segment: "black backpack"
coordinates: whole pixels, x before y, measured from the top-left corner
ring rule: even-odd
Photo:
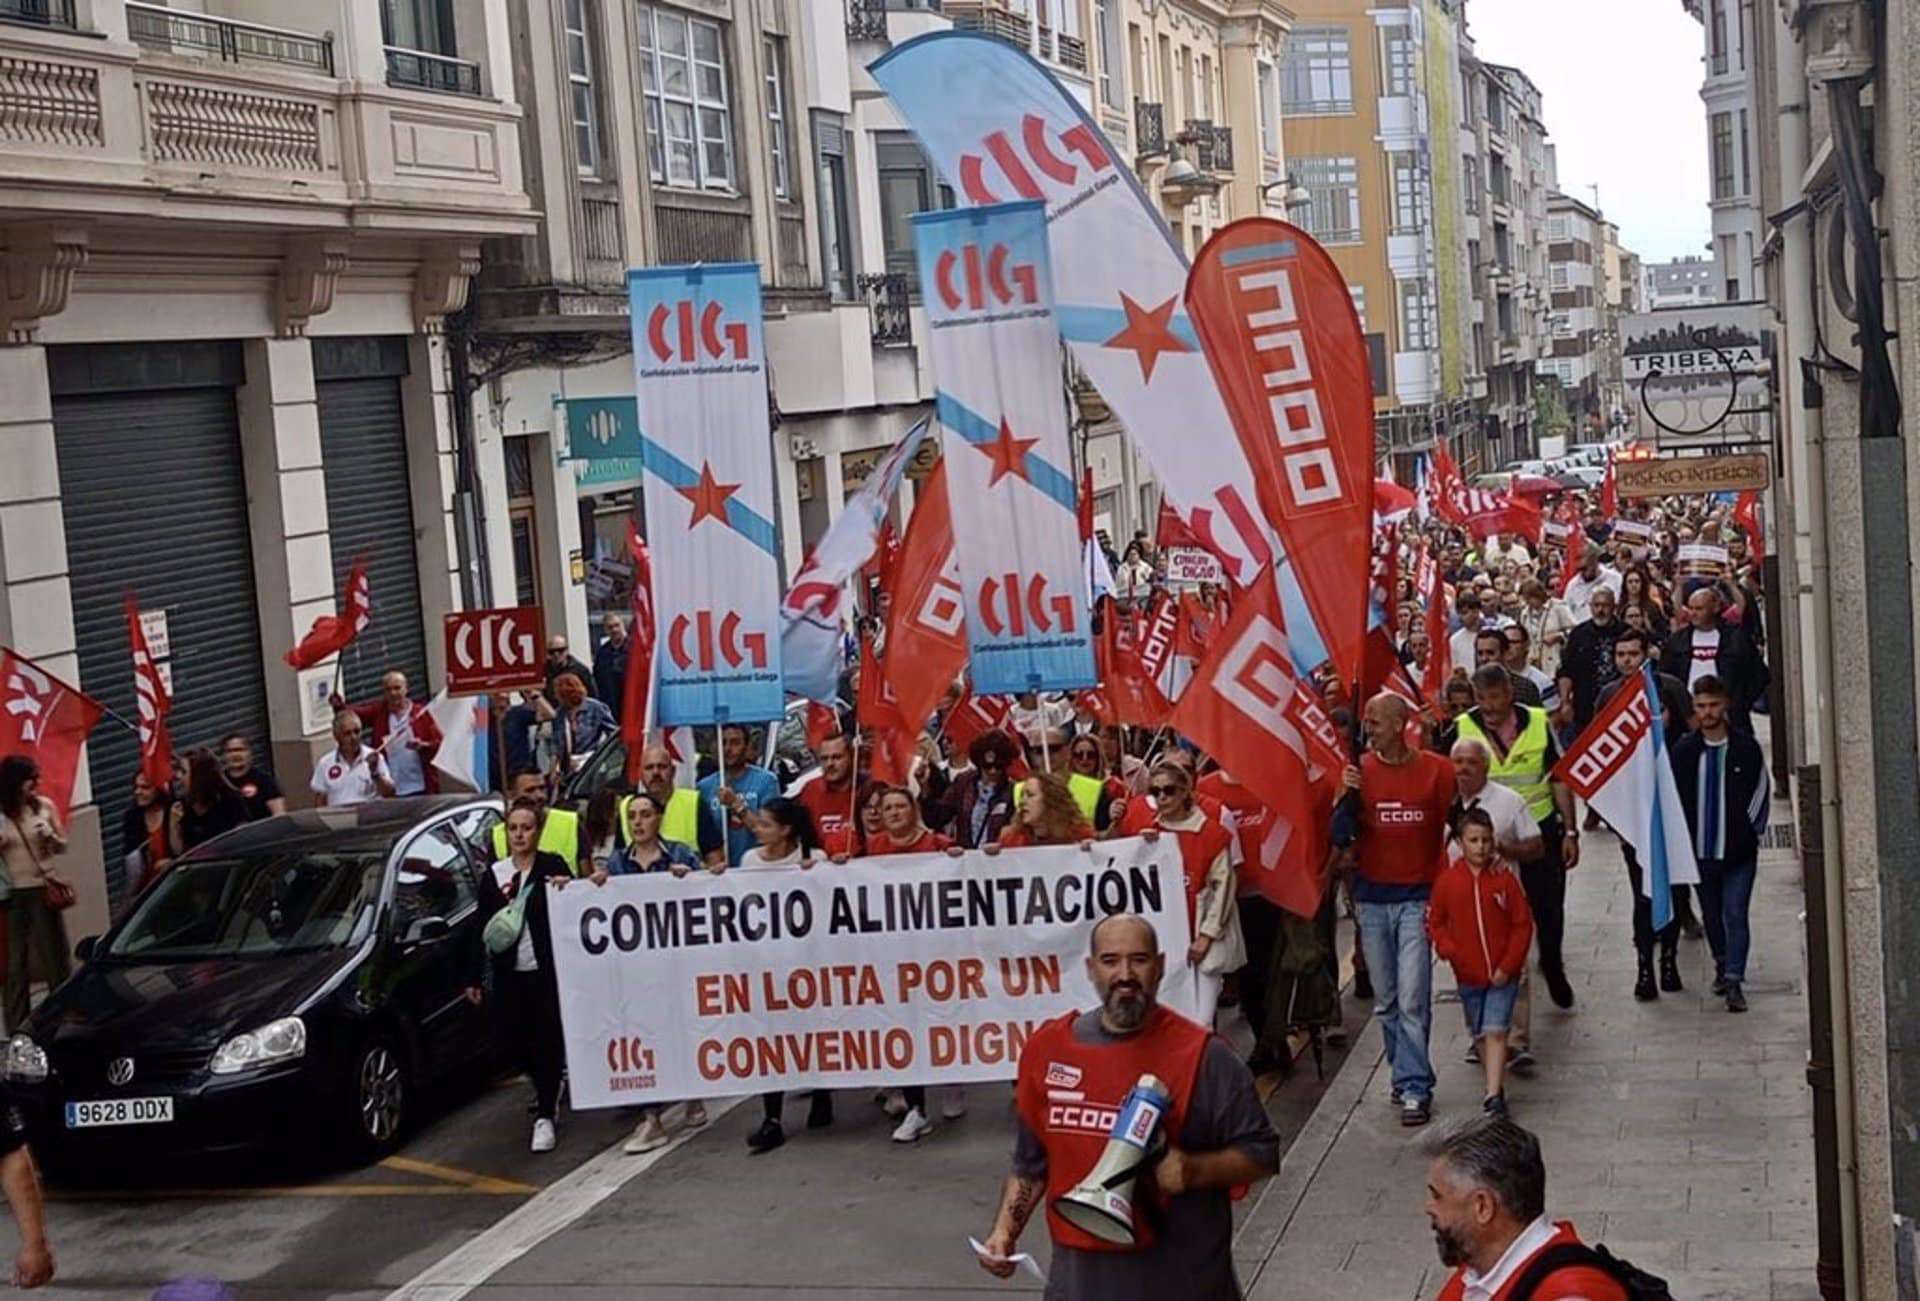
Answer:
[[[1667,1282],[1611,1254],[1604,1245],[1590,1246],[1578,1243],[1562,1243],[1540,1252],[1518,1278],[1510,1295],[1513,1301],[1531,1301],[1537,1288],[1555,1271],[1574,1266],[1590,1267],[1607,1274],[1624,1288],[1630,1301],[1675,1301]]]

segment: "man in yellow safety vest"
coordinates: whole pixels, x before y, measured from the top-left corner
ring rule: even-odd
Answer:
[[[723,867],[727,861],[724,833],[709,804],[692,788],[675,788],[676,761],[664,746],[652,745],[643,750],[640,767],[641,785],[664,810],[660,831],[661,839],[683,844],[710,867]],[[624,845],[629,838],[628,811],[632,797],[628,796],[618,801],[618,842]]]
[[[517,770],[510,777],[506,800],[509,809],[519,799],[536,801],[541,807],[539,834],[536,847],[539,851],[553,853],[564,859],[577,877],[587,875],[589,859],[588,846],[583,845],[580,818],[572,810],[548,808],[548,793],[543,774],[530,767]],[[495,825],[491,834],[495,859],[504,859],[509,854],[504,823]]]

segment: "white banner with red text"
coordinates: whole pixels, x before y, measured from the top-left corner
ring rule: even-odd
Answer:
[[[1097,1003],[1084,966],[1093,922],[1115,912],[1137,912],[1153,923],[1168,962],[1159,1001],[1190,1015],[1196,1005],[1194,972],[1186,960],[1189,926],[1178,844],[1170,837],[963,855],[915,855],[814,867],[614,878],[601,888],[575,881],[549,900],[572,1104],[577,1108],[624,1106],[774,1090],[958,1083],[1013,1079],[1024,1040],[1044,1021]]]

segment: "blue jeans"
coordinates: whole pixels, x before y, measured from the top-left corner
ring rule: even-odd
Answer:
[[[1430,1099],[1436,1080],[1429,1056],[1431,1017],[1431,950],[1425,923],[1426,901],[1398,903],[1355,902],[1361,942],[1375,993],[1374,1014],[1381,1022],[1394,1090],[1404,1097]]]
[[[1702,922],[1720,974],[1729,982],[1740,983],[1744,981],[1751,940],[1748,913],[1757,874],[1757,860],[1734,863],[1717,860],[1702,860],[1699,864],[1701,882],[1698,888],[1701,901]]]

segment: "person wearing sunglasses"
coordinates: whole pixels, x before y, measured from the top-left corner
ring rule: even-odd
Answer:
[[[973,739],[967,751],[971,767],[957,774],[938,796],[925,801],[924,814],[927,826],[946,835],[958,846],[970,850],[996,843],[1012,819],[1015,799],[1012,772],[1017,753],[1013,740],[1002,731],[990,730]]]
[[[1149,793],[1154,803],[1155,823],[1140,833],[1151,842],[1164,833],[1174,834],[1179,845],[1190,927],[1189,963],[1196,968],[1197,1008],[1199,1023],[1211,1029],[1224,975],[1245,964],[1245,950],[1235,906],[1235,875],[1232,860],[1233,836],[1229,829],[1195,803],[1193,773],[1184,764],[1163,760],[1150,773]]]
[[[1115,800],[1125,800],[1126,787],[1116,778],[1109,776],[1103,747],[1098,735],[1088,732],[1074,736],[1068,750],[1068,768],[1065,781],[1082,816],[1097,831],[1103,832],[1112,824],[1112,811]]]

